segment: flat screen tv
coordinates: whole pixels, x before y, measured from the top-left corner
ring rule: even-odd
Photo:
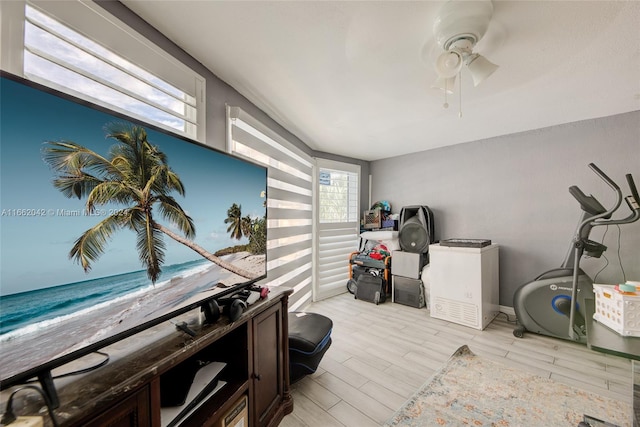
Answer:
[[[89,353],[199,307],[205,301],[240,290],[266,276],[266,168],[42,86],[3,72],[0,79],[0,385],[2,389],[36,378],[51,382],[51,370]]]

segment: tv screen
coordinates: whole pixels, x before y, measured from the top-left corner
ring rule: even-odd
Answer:
[[[266,197],[267,173],[265,168],[3,72],[0,84],[0,380],[3,389],[26,380],[111,343],[197,307],[205,300],[226,295],[266,276]]]

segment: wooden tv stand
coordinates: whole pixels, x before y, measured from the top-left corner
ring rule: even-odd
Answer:
[[[207,399],[186,419],[185,426],[223,426],[222,418],[245,395],[248,400],[248,427],[276,427],[285,415],[293,411],[293,401],[290,392],[288,360],[288,296],[292,293],[291,289],[273,288],[267,298],[254,304],[233,324],[224,315],[213,325],[204,325],[193,328],[196,333],[195,338],[178,330],[169,321],[101,350],[112,355],[109,364],[62,385],[57,384],[60,407],[54,411],[59,426],[162,426],[167,424],[160,404],[162,387],[172,387],[160,379],[162,374],[195,358],[227,363],[219,378],[227,383],[218,391]],[[140,334],[146,334],[146,338],[162,336],[142,346]],[[46,425],[52,425],[46,413],[42,413]],[[128,354],[119,356],[123,349],[128,350]],[[19,415],[29,415],[20,410]]]

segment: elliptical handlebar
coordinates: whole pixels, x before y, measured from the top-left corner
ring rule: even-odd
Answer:
[[[628,184],[630,188],[631,194],[634,200],[630,202],[627,197],[627,202],[631,204],[630,207],[632,210],[635,209],[640,209],[640,197],[634,181],[632,176],[629,172],[629,174],[626,174],[626,179]]]
[[[631,211],[631,213],[628,217],[618,220],[607,221],[607,224],[622,224],[631,223],[637,221],[640,217],[640,198],[635,183],[631,174],[626,174],[626,179],[632,195],[630,195],[624,198],[628,206]]]
[[[615,190],[620,190],[619,186],[612,180],[599,168],[593,163],[589,163],[588,166],[603,180],[610,186]]]
[[[603,225],[611,225],[632,223],[640,219],[640,199],[632,174],[626,174],[625,176],[631,193],[632,194],[624,198],[631,212],[631,214],[625,218],[619,219],[606,219],[607,217],[590,217],[589,222],[592,226]],[[618,186],[619,197],[621,197],[621,193]],[[615,211],[617,207],[611,211],[611,212]]]
[[[619,208],[623,198],[620,187],[599,168],[593,163],[589,163],[588,166],[604,181],[611,187],[616,194],[616,202],[612,207],[601,213],[585,219],[578,227],[576,235],[576,241],[580,240],[584,228],[589,225],[601,225],[605,222],[609,223],[613,220],[607,220],[600,222],[596,222],[597,219],[608,218]]]
[[[640,197],[632,175],[629,173],[625,175],[631,194],[624,198],[632,212],[630,216],[626,218],[618,220],[602,220],[593,224],[593,225],[614,224],[621,224],[634,222],[640,218]],[[590,220],[595,220],[603,218],[608,218],[619,206],[622,200],[622,194],[619,186],[612,180],[600,169],[594,164],[594,163],[590,163],[588,166],[602,179],[610,186],[612,187],[617,194],[618,198],[616,205],[607,211],[607,216],[598,215],[590,218]]]

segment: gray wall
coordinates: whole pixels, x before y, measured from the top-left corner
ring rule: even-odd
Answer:
[[[611,190],[586,165],[592,161],[622,187],[624,196],[630,194],[623,174],[630,172],[640,186],[640,111],[625,114],[551,127],[371,162],[373,200],[388,199],[396,213],[405,205],[428,205],[434,211],[436,239],[457,238],[487,238],[500,245],[500,305],[511,306],[515,289],[539,274],[560,265],[567,251],[581,212],[577,203],[568,192],[568,186],[577,185],[587,194],[592,194],[606,207],[614,201]],[[621,226],[620,256],[627,280],[640,280],[640,221]],[[623,277],[618,256],[618,228],[610,225],[605,237],[609,265],[597,277],[597,283],[619,283]],[[605,258],[584,260],[581,266],[592,278],[606,263]],[[606,227],[597,227],[592,234],[593,241],[602,239]],[[615,218],[627,216],[629,211],[624,201]]]

